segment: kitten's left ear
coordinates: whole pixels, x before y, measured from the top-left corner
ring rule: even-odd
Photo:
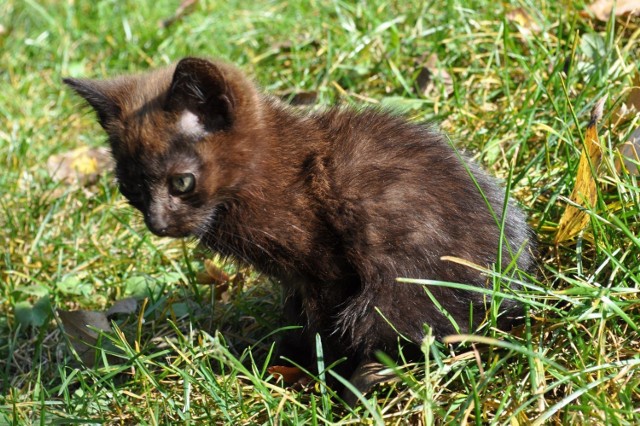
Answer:
[[[182,112],[186,110],[195,115],[205,131],[210,132],[227,129],[232,126],[234,119],[235,96],[221,69],[213,63],[207,60],[198,58],[184,58],[177,64],[167,98],[165,108],[170,111]]]

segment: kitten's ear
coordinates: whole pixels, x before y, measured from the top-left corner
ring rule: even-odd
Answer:
[[[106,129],[107,125],[117,119],[120,115],[121,109],[112,93],[113,88],[111,83],[107,81],[85,79],[65,78],[62,81],[69,86],[89,103],[97,113],[100,124]]]
[[[212,132],[227,129],[232,126],[234,119],[235,96],[221,69],[213,63],[207,60],[198,58],[184,58],[177,64],[167,98],[165,108],[170,111],[181,112],[187,110],[195,115],[205,131]]]

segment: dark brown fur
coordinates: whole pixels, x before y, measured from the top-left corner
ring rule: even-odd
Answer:
[[[488,268],[496,262],[499,249],[499,227],[505,195],[495,180],[471,163],[461,159],[440,133],[376,109],[350,110],[335,107],[323,113],[300,115],[261,93],[236,68],[224,63],[187,57],[175,66],[142,75],[103,81],[65,80],[96,109],[101,126],[106,130],[117,165],[116,171],[122,192],[144,215],[147,225],[155,234],[176,237],[196,236],[215,252],[237,258],[282,281],[286,294],[285,313],[290,323],[304,327],[287,335],[282,344],[283,355],[312,368],[315,333],[321,334],[327,364],[345,356],[348,360],[337,369],[347,375],[380,350],[393,355],[398,351],[398,332],[417,345],[423,340],[423,323],[431,326],[438,337],[456,330],[436,307],[421,285],[397,283],[396,277],[424,278],[488,287],[490,279],[473,269],[441,258],[451,255]],[[462,332],[475,330],[485,318],[490,302],[480,293],[430,286],[433,296],[454,317]],[[509,202],[505,222],[502,265],[510,264],[514,253],[519,269],[528,270],[533,265],[525,216]],[[171,177],[187,172],[195,177],[195,188],[187,194],[172,192]],[[503,300],[499,325],[507,329],[519,311],[516,302]],[[183,120],[195,131],[185,131],[181,121],[186,110],[194,116]],[[495,213],[490,212],[481,191]]]

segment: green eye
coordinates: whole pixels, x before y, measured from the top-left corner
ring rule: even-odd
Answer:
[[[185,173],[172,176],[170,180],[171,189],[177,193],[184,194],[190,192],[194,189],[195,185],[195,176],[190,173]]]

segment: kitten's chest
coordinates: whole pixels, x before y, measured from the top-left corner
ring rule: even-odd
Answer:
[[[234,257],[255,267],[263,273],[287,281],[292,277],[304,277],[304,280],[329,282],[341,279],[348,268],[341,239],[326,222],[326,218],[301,197],[284,194],[277,198],[260,204],[236,205],[223,212],[209,230],[204,241],[210,249],[224,255]]]

